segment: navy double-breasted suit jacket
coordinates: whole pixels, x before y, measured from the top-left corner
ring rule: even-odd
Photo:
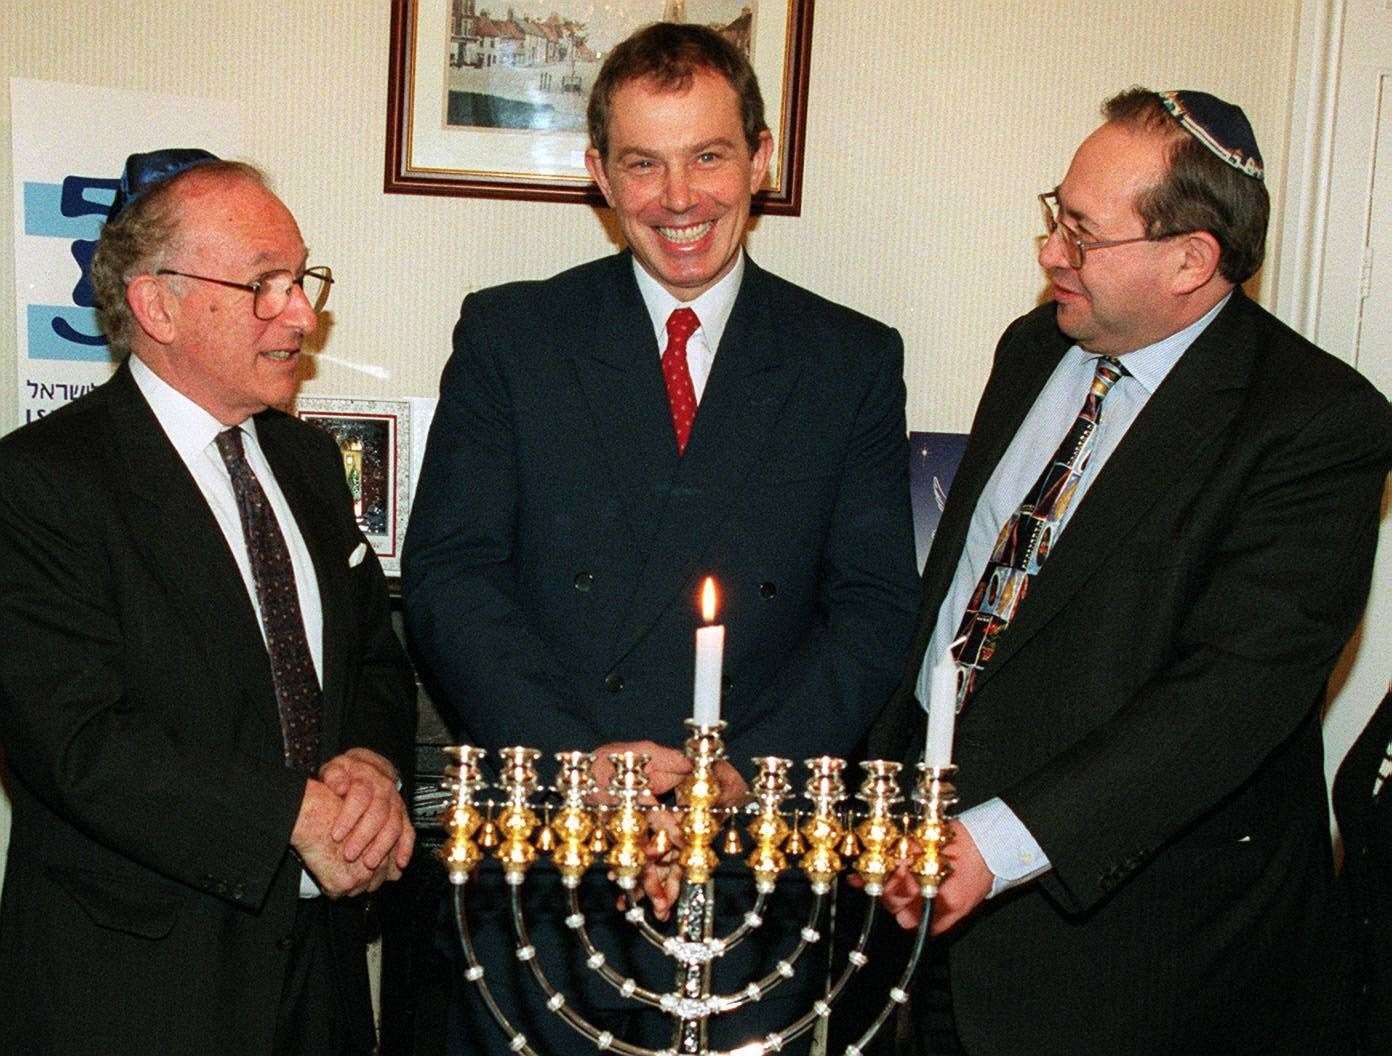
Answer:
[[[900,339],[890,328],[777,279],[749,261],[683,456],[678,458],[653,329],[625,251],[540,282],[517,283],[473,294],[466,300],[445,371],[406,542],[403,579],[409,636],[439,703],[456,716],[468,740],[491,749],[520,743],[551,752],[643,737],[679,747],[690,712],[700,580],[713,575],[721,592],[720,620],[727,627],[723,713],[729,757],[744,769],[751,755],[853,755],[894,685],[911,634],[916,596]]]

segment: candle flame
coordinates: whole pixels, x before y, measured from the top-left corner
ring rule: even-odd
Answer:
[[[713,623],[716,617],[717,603],[717,594],[713,577],[707,577],[704,581],[702,591],[702,615],[705,623]]]

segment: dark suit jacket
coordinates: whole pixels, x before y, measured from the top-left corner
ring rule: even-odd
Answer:
[[[961,1037],[969,1053],[1089,1053],[1302,1051],[1308,994],[1320,988],[1324,902],[1332,879],[1317,711],[1329,671],[1366,601],[1384,475],[1392,458],[1392,418],[1385,398],[1345,365],[1314,348],[1238,291],[1162,383],[1086,494],[961,714],[956,748],[963,808],[999,795],[1041,844],[1054,868],[1038,881],[988,903],[951,943],[953,992]],[[1003,337],[923,577],[921,628],[885,731],[922,723],[912,686],[981,490],[1068,344],[1048,304],[1015,322]]]
[[[912,629],[915,573],[908,487],[901,343],[895,331],[791,285],[748,262],[684,458],[678,458],[653,330],[625,252],[540,282],[512,284],[470,295],[456,329],[402,559],[407,625],[426,677],[471,742],[491,749],[522,743],[551,752],[640,737],[679,747],[690,712],[700,577],[717,578],[726,633],[724,714],[729,755],[742,768],[753,755],[852,755],[893,688]]]
[[[678,458],[654,333],[626,252],[538,282],[512,284],[470,295],[456,329],[403,554],[403,579],[409,635],[432,693],[470,742],[492,749],[522,743],[550,753],[636,738],[680,747],[692,708],[693,655],[701,577],[718,580],[726,636],[724,711],[729,758],[747,772],[750,756],[854,756],[893,688],[912,630],[916,598],[900,338],[889,328],[780,280],[749,261],[683,456]],[[732,977],[785,954],[806,910],[801,904],[770,922],[719,967]],[[671,967],[643,964],[648,952],[629,924],[595,922],[596,940],[614,963],[650,985],[670,986]],[[530,978],[507,979],[514,944],[502,922],[494,935],[479,927],[475,937],[496,989],[539,995]],[[632,1006],[609,991],[575,958],[568,976],[552,956],[543,958],[556,981],[584,1008]],[[557,912],[547,919],[546,878],[530,880],[533,943],[543,951],[575,947]],[[534,1038],[556,1022],[536,1000],[520,1020]],[[794,1018],[765,1000],[766,1033]],[[501,1035],[485,1022],[466,1050]],[[613,894],[587,889],[591,905],[612,904]],[[670,1043],[669,1025],[649,1039],[660,1048]],[[472,885],[475,904],[487,902],[483,882]]]
[[[271,1047],[301,869],[287,847],[305,780],[286,769],[268,657],[244,583],[211,512],[124,365],[109,384],[0,441],[0,698],[0,730],[12,775],[13,819],[0,925],[0,1051],[34,1053],[267,1053]],[[325,434],[276,411],[257,418],[259,440],[313,557],[324,612],[324,755],[365,745],[404,765],[413,735],[414,710],[406,660],[391,630],[381,570],[372,553],[354,569],[347,562],[362,537],[353,519],[337,450]],[[363,1014],[353,1025],[359,1045],[371,1049],[359,907],[335,906],[337,969]]]
[[[1392,1047],[1392,784],[1385,784],[1374,797],[1373,784],[1392,737],[1392,693],[1388,694],[1341,764],[1333,785],[1333,804],[1344,846],[1344,864],[1338,883],[1348,917],[1352,945],[1348,961],[1359,1033],[1359,1052],[1371,1056]]]

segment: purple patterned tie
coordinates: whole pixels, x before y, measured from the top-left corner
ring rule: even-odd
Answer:
[[[270,659],[282,730],[286,766],[312,775],[318,765],[322,695],[304,628],[290,555],[282,532],[261,485],[245,457],[240,428],[230,428],[217,435],[216,444],[230,474],[245,538]]]
[[[1115,358],[1105,357],[1098,359],[1094,379],[1079,415],[1017,510],[1004,522],[987,564],[972,595],[955,637],[960,643],[952,652],[962,669],[957,706],[959,711],[971,699],[978,674],[994,654],[1000,635],[1010,623],[1028,593],[1032,577],[1040,569],[1048,557],[1092,453],[1103,400],[1125,370]]]

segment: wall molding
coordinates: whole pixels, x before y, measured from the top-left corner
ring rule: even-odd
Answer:
[[[1291,115],[1287,139],[1284,213],[1275,298],[1276,314],[1310,340],[1317,340],[1331,176],[1335,106],[1337,101],[1346,0],[1303,0],[1293,65]]]

